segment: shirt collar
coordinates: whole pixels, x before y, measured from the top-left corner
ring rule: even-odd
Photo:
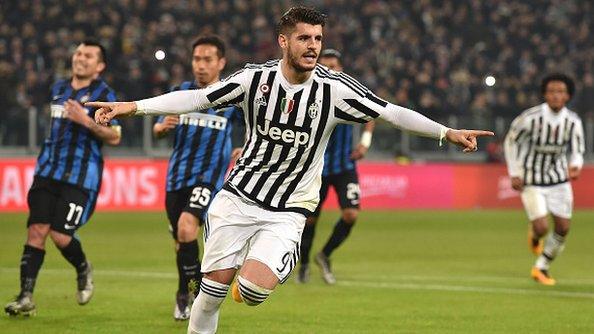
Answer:
[[[544,103],[543,104],[543,108],[545,111],[545,113],[550,115],[554,117],[559,117],[565,115],[568,111],[567,107],[565,106],[558,112],[554,112],[549,106],[546,102]]]

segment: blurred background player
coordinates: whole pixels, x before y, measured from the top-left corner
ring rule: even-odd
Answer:
[[[297,279],[298,283],[306,283],[309,279],[309,255],[314,237],[316,224],[323,204],[331,186],[335,189],[341,209],[341,216],[335,225],[333,232],[320,252],[316,255],[315,260],[320,268],[324,281],[329,284],[335,284],[336,280],[332,271],[329,258],[333,251],[345,241],[357,219],[360,203],[360,190],[355,161],[364,157],[371,143],[374,121],[370,121],[364,125],[364,131],[358,144],[353,150],[353,125],[347,124],[340,124],[336,126],[328,143],[324,156],[324,167],[322,175],[322,185],[320,191],[320,201],[316,210],[307,220],[302,236],[300,249],[301,253],[301,262]],[[320,53],[319,63],[337,72],[342,72],[343,68],[340,51],[332,49],[325,49]]]
[[[574,92],[574,82],[565,74],[552,74],[542,80],[541,91],[546,102],[525,111],[514,120],[505,140],[505,156],[513,188],[521,192],[521,198],[531,224],[528,239],[531,249],[538,257],[531,273],[533,279],[544,285],[554,285],[555,281],[548,272],[550,264],[559,253],[563,250],[566,236],[569,230],[573,204],[573,195],[570,180],[578,179],[583,163],[583,154],[585,150],[584,134],[581,120],[577,114],[566,107]],[[555,227],[543,243],[543,237],[548,233],[548,213],[552,215]],[[569,161],[566,159],[569,152]]]
[[[38,274],[43,262],[45,253],[45,241],[49,236],[67,261],[75,267],[77,275],[77,300],[80,305],[88,303],[93,293],[92,269],[82,249],[80,241],[75,232],[88,221],[94,209],[101,182],[103,163],[101,148],[103,144],[118,145],[120,141],[120,128],[115,121],[108,127],[100,126],[93,121],[95,109],[82,107],[83,103],[91,101],[116,100],[114,92],[99,76],[106,66],[105,51],[103,46],[93,41],[86,41],[77,46],[72,58],[72,77],[58,82],[51,88],[51,123],[49,136],[45,141],[38,157],[33,182],[28,194],[29,216],[27,223],[28,229],[27,240],[22,254],[20,272],[20,283],[21,291],[14,301],[6,305],[5,312],[11,315],[29,315],[34,313],[36,308],[32,296]]]
[[[195,292],[189,286],[199,287],[201,278],[198,242],[197,237],[199,226],[203,224],[206,212],[213,196],[221,187],[232,156],[237,157],[241,149],[232,151],[231,134],[233,121],[243,121],[241,109],[234,107],[227,107],[222,110],[207,109],[180,116],[161,116],[153,128],[154,135],[158,138],[162,138],[172,130],[175,130],[174,149],[169,161],[166,187],[166,209],[171,231],[176,244],[176,252],[179,281],[174,310],[174,318],[179,321],[188,319]],[[185,81],[173,91],[204,88],[220,81],[220,74],[226,63],[224,42],[217,36],[205,36],[195,40],[192,46],[192,69],[195,81]]]

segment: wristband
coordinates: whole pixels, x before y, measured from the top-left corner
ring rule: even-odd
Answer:
[[[360,144],[366,148],[369,148],[371,144],[372,138],[372,132],[370,131],[364,131],[361,136],[360,140]]]
[[[136,110],[132,116],[141,115],[145,115],[144,109],[145,109],[141,101],[135,101],[133,102],[136,106]]]
[[[440,130],[439,141],[439,146],[442,146],[445,138],[446,138],[446,134],[448,130],[450,130],[451,129],[444,126],[441,126]]]

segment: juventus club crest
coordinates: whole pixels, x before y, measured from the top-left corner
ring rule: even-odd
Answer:
[[[310,118],[315,119],[318,115],[319,108],[317,103],[315,102],[314,102],[309,106],[308,110],[308,114]]]
[[[287,114],[290,113],[293,109],[294,105],[294,101],[293,99],[289,99],[285,97],[281,101],[280,109],[281,107],[282,112]]]

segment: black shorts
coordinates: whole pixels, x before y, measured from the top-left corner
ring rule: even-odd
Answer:
[[[170,230],[174,239],[177,240],[177,227],[179,218],[182,212],[187,212],[198,218],[199,224],[202,225],[204,221],[208,208],[214,196],[214,187],[209,184],[199,184],[194,186],[182,188],[175,191],[166,192],[166,201],[165,205],[168,218],[170,225]]]
[[[350,208],[360,209],[360,189],[357,171],[354,169],[339,174],[335,174],[322,177],[322,184],[320,190],[320,201],[315,211],[311,216],[319,217],[322,206],[327,196],[330,186],[334,187],[338,198],[340,207],[341,209]]]
[[[74,235],[75,231],[87,222],[94,210],[97,197],[95,192],[80,188],[74,185],[44,177],[35,176],[33,183],[28,193],[29,217],[27,222],[27,226],[34,224],[49,224],[52,230],[69,235]]]

